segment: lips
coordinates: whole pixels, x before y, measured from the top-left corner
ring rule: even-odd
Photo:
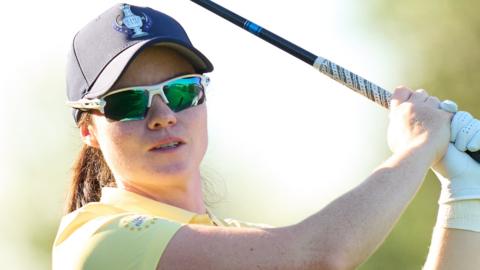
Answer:
[[[175,149],[185,144],[185,141],[179,138],[175,137],[169,137],[156,142],[154,146],[150,148],[150,151],[165,151]]]

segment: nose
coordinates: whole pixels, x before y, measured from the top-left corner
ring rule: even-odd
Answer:
[[[153,130],[158,129],[164,128],[172,126],[176,124],[177,120],[175,113],[170,109],[160,96],[156,95],[152,98],[152,103],[147,114],[147,124],[149,128]]]

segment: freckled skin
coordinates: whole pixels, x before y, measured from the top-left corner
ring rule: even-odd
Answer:
[[[117,181],[117,185],[149,197],[181,206],[183,204],[174,201],[178,200],[178,192],[191,199],[202,195],[190,194],[194,190],[200,189],[200,179],[199,166],[207,148],[207,113],[205,103],[201,105],[175,113],[169,109],[159,96],[155,96],[145,120],[120,122],[110,120],[99,114],[94,114],[93,121],[90,129]],[[171,49],[159,47],[152,47],[146,49],[136,57],[111,90],[132,86],[156,84],[180,75],[195,73],[194,68],[186,59]],[[160,140],[171,136],[183,139],[186,143],[172,153],[165,153],[148,151]]]

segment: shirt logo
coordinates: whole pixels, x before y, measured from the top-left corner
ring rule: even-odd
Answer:
[[[154,217],[141,215],[132,215],[122,218],[120,221],[120,225],[126,229],[130,231],[141,231],[148,228],[156,223],[158,219]]]
[[[152,26],[152,22],[151,18],[142,12],[141,16],[134,14],[131,10],[130,5],[126,4],[121,7],[123,14],[123,19],[119,15],[113,25],[114,29],[118,31],[127,35],[132,38],[138,38],[143,37],[149,35],[148,31]]]

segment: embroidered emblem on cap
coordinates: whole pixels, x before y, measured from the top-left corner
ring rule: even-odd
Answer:
[[[134,14],[131,10],[129,5],[126,4],[121,7],[124,15],[123,18],[117,17],[113,25],[114,29],[122,33],[128,34],[132,38],[138,38],[143,37],[149,35],[148,31],[152,25],[152,21],[149,16],[142,12],[141,16]]]
[[[158,219],[154,217],[149,216],[137,215],[132,215],[134,216],[130,216],[123,218],[120,222],[121,226],[128,230],[133,231],[140,231],[144,229],[148,229],[148,228],[156,223]]]

